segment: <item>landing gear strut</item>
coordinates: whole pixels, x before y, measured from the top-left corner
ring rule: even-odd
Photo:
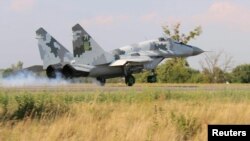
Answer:
[[[104,86],[106,82],[106,79],[101,77],[97,77],[96,79],[99,83],[100,86]]]
[[[127,85],[128,86],[133,86],[135,82],[135,80],[134,76],[130,75],[127,75],[125,78],[125,82]]]
[[[147,82],[150,83],[156,83],[157,81],[157,73],[156,75],[155,70],[152,70],[151,76],[150,74],[147,78]]]

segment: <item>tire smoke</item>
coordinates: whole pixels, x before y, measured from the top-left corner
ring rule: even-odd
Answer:
[[[56,85],[66,85],[70,83],[70,81],[65,80],[60,73],[57,74],[55,79],[50,79],[46,77],[39,76],[32,72],[28,71],[19,71],[21,72],[17,72],[5,78],[0,79],[0,86],[9,87],[13,87],[30,86],[34,86],[49,85],[47,86]]]

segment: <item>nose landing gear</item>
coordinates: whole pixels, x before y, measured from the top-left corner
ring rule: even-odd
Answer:
[[[156,75],[155,70],[152,70],[151,75],[150,74],[147,78],[147,82],[150,83],[156,83],[157,81],[157,73]]]
[[[150,83],[156,83],[157,81],[157,75],[151,75],[147,77],[147,82]]]

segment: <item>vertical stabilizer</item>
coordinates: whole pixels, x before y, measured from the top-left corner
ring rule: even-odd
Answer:
[[[114,59],[113,55],[104,51],[92,37],[78,24],[77,24],[72,28],[73,34],[73,52],[76,62],[89,65],[99,65],[111,63]]]
[[[43,61],[43,68],[45,69],[50,65],[67,63],[69,62],[73,59],[73,55],[62,45],[54,38],[42,28],[39,28],[36,32],[37,37],[38,41],[38,45],[40,53],[40,56]]]

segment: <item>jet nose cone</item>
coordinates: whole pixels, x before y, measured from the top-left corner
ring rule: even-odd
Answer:
[[[198,55],[204,52],[203,50],[197,47],[193,47],[193,55]]]

